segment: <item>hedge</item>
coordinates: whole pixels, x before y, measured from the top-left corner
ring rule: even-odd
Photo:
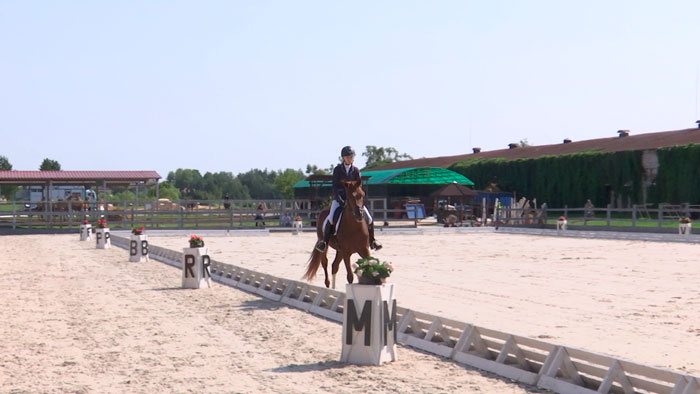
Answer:
[[[607,206],[610,191],[622,196],[624,202],[640,203],[642,196],[642,182],[643,168],[641,162],[641,151],[628,151],[609,153],[603,153],[595,151],[584,151],[573,154],[552,156],[543,156],[532,159],[523,159],[507,160],[499,158],[491,159],[472,158],[455,164],[449,168],[464,175],[476,183],[475,189],[484,189],[491,183],[495,183],[502,191],[515,192],[517,197],[536,198],[540,202],[547,202],[550,207],[576,206],[582,207],[587,199],[591,199],[595,206]]]

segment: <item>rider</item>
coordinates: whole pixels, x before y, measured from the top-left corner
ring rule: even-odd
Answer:
[[[334,230],[335,225],[334,220],[335,211],[339,208],[343,208],[347,198],[345,189],[342,184],[342,181],[356,181],[361,180],[361,174],[359,169],[353,165],[355,152],[351,146],[346,146],[341,149],[342,162],[335,167],[333,171],[333,179],[332,186],[334,199],[331,205],[330,211],[323,224],[323,240],[319,240],[315,248],[321,252],[325,252],[329,240]],[[368,226],[370,246],[372,249],[379,250],[383,246],[375,240],[373,220],[366,206],[364,206],[364,216]]]

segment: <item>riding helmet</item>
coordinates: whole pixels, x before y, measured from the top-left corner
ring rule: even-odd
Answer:
[[[353,148],[350,146],[344,146],[341,151],[341,155],[342,157],[349,156],[355,156],[355,152]]]

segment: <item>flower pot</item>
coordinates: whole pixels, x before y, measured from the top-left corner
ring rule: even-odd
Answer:
[[[567,230],[567,220],[558,220],[557,223],[557,230],[558,232]]]
[[[343,324],[341,362],[363,365],[379,365],[384,362],[397,361],[396,349],[397,335],[396,303],[393,284],[372,285],[347,284],[343,313]]]
[[[96,246],[97,249],[106,249],[111,247],[110,232],[109,228],[97,228],[95,232]]]
[[[386,278],[370,278],[363,276],[358,276],[358,284],[367,285],[381,285],[385,283],[386,283]]]
[[[688,236],[692,233],[692,223],[679,223],[679,234],[683,235]]]
[[[90,240],[91,236],[91,228],[92,228],[91,224],[81,224],[80,227],[80,241],[86,241]]]
[[[208,255],[208,248],[204,247],[198,247],[196,248],[183,248],[182,269],[182,287],[198,289],[204,287],[211,288],[210,262],[210,258]]]
[[[149,261],[148,250],[148,236],[143,234],[139,235],[134,235],[132,234],[130,238],[129,257],[129,262],[145,262]]]
[[[293,223],[293,230],[292,234],[295,235],[297,235],[303,231],[303,222],[299,220],[295,220]]]

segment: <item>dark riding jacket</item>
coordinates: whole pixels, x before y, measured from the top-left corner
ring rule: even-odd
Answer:
[[[341,182],[345,181],[357,181],[361,180],[361,173],[359,169],[352,164],[347,172],[346,171],[344,163],[340,163],[333,169],[333,181],[332,186],[334,199],[342,205],[347,198],[345,189]]]

